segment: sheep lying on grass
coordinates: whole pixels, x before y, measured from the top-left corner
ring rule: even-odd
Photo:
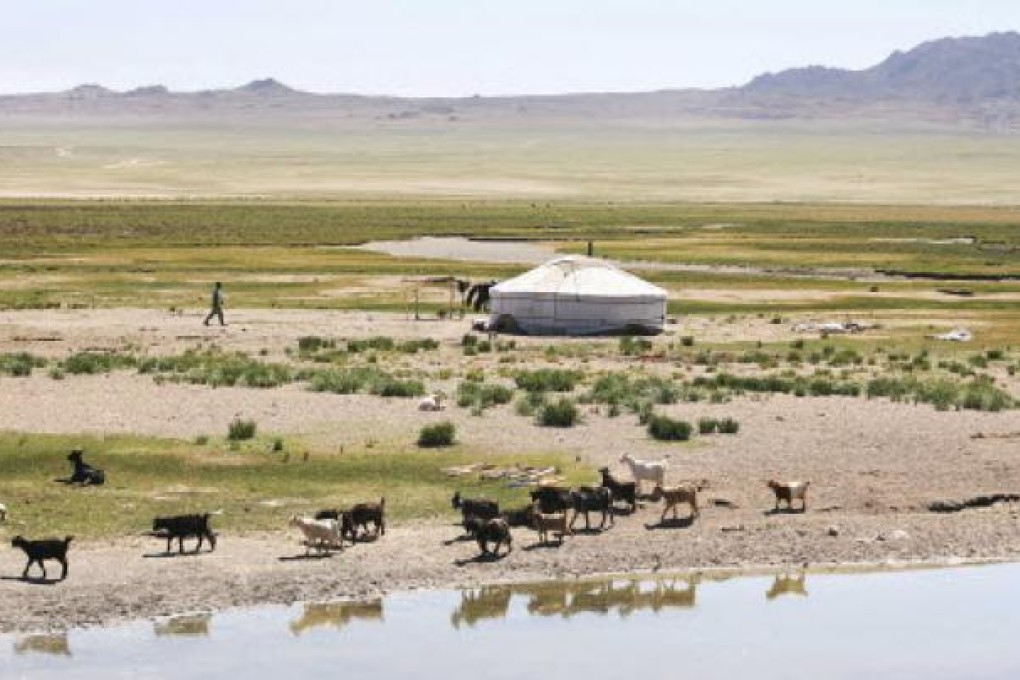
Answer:
[[[320,554],[327,552],[334,547],[342,547],[342,539],[340,531],[340,525],[336,520],[330,519],[317,520],[293,515],[289,521],[290,525],[300,529],[305,538],[306,556],[314,546]]]
[[[782,500],[786,502],[788,510],[793,511],[792,504],[793,500],[800,500],[802,505],[801,512],[806,512],[807,506],[806,499],[808,487],[811,482],[805,481],[786,482],[782,483],[774,480],[769,480],[766,485],[775,493],[775,505],[774,510],[779,511]]]
[[[421,398],[418,404],[418,410],[423,411],[435,412],[443,410],[442,395],[438,393],[434,393],[422,398]]]
[[[653,492],[653,501],[665,500],[665,505],[659,522],[665,522],[667,513],[672,509],[674,521],[678,519],[678,505],[687,503],[690,507],[690,516],[692,520],[700,515],[697,500],[697,493],[699,489],[696,485],[683,485],[671,487],[664,487],[657,484]]]
[[[14,537],[11,543],[12,547],[19,548],[25,552],[28,561],[22,575],[22,579],[27,579],[30,568],[33,563],[38,563],[42,573],[42,578],[46,580],[46,572],[44,561],[49,560],[58,561],[62,567],[62,572],[60,580],[64,580],[68,573],[67,551],[73,536],[68,536],[63,539],[28,540],[19,535]]]

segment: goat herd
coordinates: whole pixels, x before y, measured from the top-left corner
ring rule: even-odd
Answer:
[[[529,527],[536,531],[540,544],[548,544],[553,536],[558,544],[562,544],[564,537],[572,534],[579,516],[584,515],[585,531],[591,531],[591,513],[601,513],[598,530],[614,524],[618,503],[626,504],[628,514],[636,511],[642,482],[648,481],[654,485],[648,500],[654,502],[665,501],[660,521],[665,523],[667,514],[672,510],[673,520],[679,519],[679,505],[688,505],[691,522],[699,516],[698,493],[704,488],[704,484],[692,483],[664,486],[667,461],[642,461],[625,454],[619,460],[628,465],[634,481],[622,481],[613,476],[608,467],[600,468],[600,486],[583,486],[571,489],[555,486],[540,486],[530,492],[531,503],[520,508],[502,512],[495,501],[482,498],[464,498],[457,491],[452,498],[453,508],[460,510],[465,534],[476,540],[482,556],[498,558],[501,547],[505,546],[508,554],[512,549],[511,527]],[[775,495],[777,511],[784,500],[791,511],[794,499],[801,502],[800,512],[806,512],[808,482],[781,483],[771,480],[767,484]]]
[[[613,476],[608,467],[600,468],[600,486],[582,486],[570,489],[557,486],[540,486],[530,492],[531,503],[502,513],[497,502],[489,499],[463,497],[458,490],[452,497],[452,508],[460,511],[465,535],[477,542],[482,558],[498,558],[500,549],[512,550],[512,527],[528,527],[536,531],[541,545],[549,544],[553,536],[561,546],[565,537],[572,534],[579,516],[583,514],[586,531],[591,530],[591,513],[601,513],[598,530],[614,524],[619,503],[626,504],[628,515],[636,510],[643,482],[653,484],[651,495],[643,497],[653,502],[665,501],[660,522],[665,522],[669,511],[678,520],[678,506],[689,505],[691,522],[699,516],[698,495],[705,485],[693,483],[665,487],[666,461],[644,461],[625,454],[620,459],[630,470],[633,481],[622,481]],[[302,532],[307,556],[313,548],[322,554],[336,548],[342,549],[345,541],[374,540],[385,534],[385,497],[376,502],[363,502],[346,509],[324,509],[309,517],[292,516],[288,523]],[[150,535],[167,540],[166,552],[170,553],[174,539],[178,540],[178,552],[184,553],[184,538],[197,538],[196,553],[207,540],[211,550],[215,550],[217,539],[210,526],[211,513],[154,518]],[[73,538],[29,540],[19,535],[12,538],[12,546],[21,549],[29,559],[21,577],[26,580],[30,569],[35,562],[46,580],[45,560],[58,561],[62,568],[61,581],[68,575],[67,551]],[[785,501],[788,510],[793,510],[793,501],[800,501],[800,512],[806,512],[808,482],[778,482],[771,479],[767,484],[775,496],[775,510]],[[83,485],[101,485],[105,483],[105,472],[84,463],[81,450],[75,449],[68,457],[74,468],[71,478],[59,481]],[[0,521],[6,521],[7,507],[0,503]]]

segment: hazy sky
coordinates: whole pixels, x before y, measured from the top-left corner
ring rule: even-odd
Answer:
[[[740,84],[758,73],[814,63],[860,69],[878,62],[894,49],[907,49],[926,39],[1020,29],[1020,0],[532,0],[71,0],[0,0],[0,92],[50,91],[93,81],[119,89],[158,83],[185,90],[236,85],[270,75],[293,86],[310,91],[437,95],[643,90],[680,87],[711,87]]]

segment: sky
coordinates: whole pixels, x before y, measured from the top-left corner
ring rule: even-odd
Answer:
[[[928,39],[1020,29],[1020,0],[532,0],[137,0],[0,0],[0,93],[62,90],[83,83],[99,83],[118,90],[159,83],[179,91],[233,86],[270,76],[304,91],[419,96],[450,96],[644,90],[739,85],[764,72],[815,64],[858,69],[875,64],[897,49],[906,50]]]

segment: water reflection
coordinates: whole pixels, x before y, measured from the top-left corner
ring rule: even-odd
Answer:
[[[178,636],[201,637],[208,636],[212,615],[208,613],[175,616],[165,620],[154,622],[153,627],[156,636]]]
[[[805,586],[806,580],[806,576],[805,572],[801,571],[794,574],[784,573],[777,574],[774,578],[772,585],[766,593],[766,599],[771,600],[786,595],[809,596]]]
[[[340,630],[355,619],[367,621],[382,621],[384,617],[383,601],[381,598],[376,600],[320,603],[307,603],[303,605],[303,614],[289,623],[289,627],[293,635],[300,635],[308,630],[319,627],[332,627]]]
[[[486,586],[478,589],[465,590],[461,591],[461,602],[451,615],[450,620],[453,627],[459,630],[463,624],[471,628],[479,621],[485,619],[501,619],[506,616],[514,589],[508,586]]]
[[[19,655],[34,653],[68,657],[72,656],[66,632],[57,634],[45,634],[31,635],[18,639],[14,645],[15,653]]]
[[[461,602],[451,615],[450,620],[455,629],[465,626],[472,627],[481,620],[504,618],[508,613],[511,600],[515,595],[527,599],[526,609],[532,616],[569,618],[579,614],[607,615],[614,612],[623,618],[641,610],[649,610],[657,613],[665,609],[695,607],[699,577],[695,575],[690,577],[647,581],[633,579],[600,581],[556,582],[493,586],[461,591]]]

